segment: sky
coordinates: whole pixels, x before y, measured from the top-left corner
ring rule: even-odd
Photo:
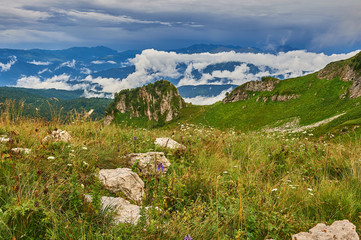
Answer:
[[[313,52],[323,52],[328,54],[350,52],[361,48],[361,4],[360,0],[244,0],[225,0],[221,1],[209,0],[93,0],[0,0],[0,48],[12,48],[29,49],[33,48],[52,49],[61,49],[77,46],[95,46],[102,45],[121,51],[132,49],[149,49],[166,50],[180,48],[199,43],[231,45],[244,47],[273,48],[280,45],[288,45],[297,49],[303,49]]]

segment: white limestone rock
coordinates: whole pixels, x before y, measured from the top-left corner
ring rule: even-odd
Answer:
[[[136,173],[132,172],[132,170],[128,168],[118,168],[116,169],[103,169],[99,171],[99,179],[106,189],[114,193],[123,192],[130,200],[134,200],[138,203],[141,203],[144,195],[144,183]]]
[[[124,223],[128,223],[137,224],[138,221],[141,215],[140,214],[140,207],[136,205],[132,204],[128,201],[122,198],[118,197],[116,197],[118,198],[102,196],[104,197],[101,197],[101,206],[102,210],[105,210],[110,209],[115,211],[116,215],[114,216],[114,220],[115,224]],[[85,195],[85,199],[89,202],[91,202],[93,198],[89,195]]]
[[[161,146],[159,147],[164,147],[174,149],[186,149],[186,147],[170,138],[156,138],[155,143],[154,141],[155,145]]]
[[[359,237],[356,232],[356,228],[354,224],[353,224],[347,220],[344,220],[340,221],[335,221],[332,225],[328,226],[322,223],[317,224],[316,226],[309,230],[309,232],[303,232],[296,234],[292,236],[292,240],[359,240]]]
[[[153,175],[157,173],[166,173],[171,164],[163,152],[148,152],[146,153],[133,153],[126,156],[127,159],[128,157],[128,164],[132,166],[137,162],[137,166],[144,176],[145,175]]]
[[[71,142],[72,137],[71,136],[68,132],[64,130],[58,129],[58,130],[51,132],[53,133],[45,137],[42,141],[43,142],[53,141],[54,142]]]
[[[29,154],[31,153],[31,149],[27,148],[12,148],[11,151],[16,153],[20,153]]]

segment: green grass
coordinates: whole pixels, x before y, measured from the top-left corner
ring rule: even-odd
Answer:
[[[247,134],[238,130],[219,130],[201,125],[174,123],[166,128],[146,129],[113,125],[105,127],[99,122],[85,122],[81,119],[64,124],[20,117],[15,122],[3,117],[0,121],[0,133],[10,135],[15,141],[0,144],[0,235],[3,239],[182,239],[189,233],[193,239],[290,239],[292,234],[309,229],[319,222],[330,223],[336,220],[348,219],[361,229],[361,205],[360,200],[361,166],[359,160],[361,152],[361,139],[357,138],[324,141],[318,138],[302,135],[253,132]],[[146,195],[143,206],[157,206],[162,211],[154,211],[136,226],[127,224],[113,225],[111,221],[111,212],[102,212],[97,203],[89,204],[83,198],[83,194],[92,194],[98,196],[115,196],[100,185],[95,176],[99,169],[123,167],[128,166],[122,157],[131,152],[164,151],[172,164],[166,176],[142,178],[146,184]],[[55,128],[65,129],[70,132],[73,138],[71,143],[54,143],[42,144],[41,139]],[[171,137],[188,148],[184,151],[167,150],[153,145],[156,137]],[[8,150],[12,147],[27,147],[32,149],[31,155],[15,154]],[[200,114],[195,107],[187,110]],[[54,160],[47,157],[54,156]]]

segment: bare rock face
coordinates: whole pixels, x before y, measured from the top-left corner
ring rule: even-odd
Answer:
[[[322,223],[317,224],[316,226],[309,230],[309,232],[303,232],[296,234],[292,236],[292,240],[359,240],[359,237],[356,232],[356,228],[354,224],[353,224],[347,220],[342,220],[344,221],[335,221],[332,225],[328,226]]]
[[[54,142],[62,142],[60,141],[67,142],[71,142],[72,137],[71,136],[68,132],[64,130],[58,129],[58,130],[51,132],[53,133],[45,137],[42,141],[43,142],[53,141]]]
[[[123,90],[115,94],[114,102],[109,105],[106,116],[113,116],[113,118],[106,118],[106,123],[113,121],[115,112],[119,112],[122,114],[129,113],[129,118],[145,117],[156,122],[167,122],[172,120],[178,116],[180,109],[184,108],[186,104],[180,95],[176,87],[168,81],[162,80],[156,82],[153,84],[149,84],[145,86],[132,89]]]
[[[157,173],[157,172],[161,173],[165,173],[169,170],[168,169],[171,164],[167,158],[165,156],[163,152],[150,152],[146,153],[134,153],[127,155],[128,161],[130,165],[137,163],[137,167],[139,168],[143,175],[153,175]]]
[[[250,97],[250,92],[260,92],[269,91],[267,92],[273,91],[275,87],[280,81],[279,79],[271,78],[266,78],[261,81],[251,81],[244,84],[240,86],[235,89],[227,96],[222,100],[223,104],[230,102],[235,102],[249,99]]]
[[[105,188],[114,193],[123,192],[128,198],[137,202],[137,203],[141,203],[144,195],[144,183],[136,173],[132,172],[132,170],[128,168],[119,168],[115,169],[103,169],[99,171],[99,179],[105,187]]]
[[[136,205],[132,204],[128,201],[122,198],[118,197],[116,197],[118,198],[102,196],[104,197],[101,197],[101,206],[102,210],[110,209],[116,211],[116,215],[114,217],[114,221],[116,224],[123,223],[128,223],[137,224],[138,221],[141,215],[140,214],[140,207]],[[91,202],[93,198],[89,195],[88,195],[83,196],[85,197],[86,201]]]
[[[185,149],[186,147],[170,138],[156,138],[155,143],[154,141],[155,145],[161,146],[159,147],[164,147],[174,149]]]

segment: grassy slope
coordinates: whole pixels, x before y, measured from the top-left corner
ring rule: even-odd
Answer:
[[[205,128],[186,124],[168,129],[138,129],[113,125],[105,127],[99,122],[75,121],[65,125],[55,122],[44,122],[38,119],[9,121],[2,116],[0,120],[0,134],[10,134],[15,141],[8,143],[0,143],[0,239],[171,239],[178,240],[189,234],[194,239],[278,239],[290,239],[292,234],[309,229],[320,221],[329,224],[336,220],[349,219],[360,231],[361,225],[360,214],[361,210],[360,167],[361,141],[326,142],[299,137],[257,133],[242,134]],[[96,197],[103,196],[115,196],[100,185],[96,175],[100,168],[128,167],[122,157],[130,152],[165,151],[172,165],[165,176],[143,178],[146,190],[143,206],[156,206],[162,210],[152,212],[136,226],[129,224],[112,225],[108,213],[100,210],[99,205],[86,203],[82,194],[91,194]],[[71,144],[61,143],[42,143],[41,139],[56,127],[69,131],[73,138]],[[188,147],[185,151],[173,151],[157,147],[153,143],[156,137],[171,137]],[[27,147],[32,149],[30,156],[10,152],[10,147]]]
[[[340,124],[355,118],[359,118],[361,111],[361,106],[354,106],[361,99],[349,99],[348,97],[341,99],[339,96],[347,90],[351,83],[342,81],[337,78],[330,80],[319,80],[315,74],[297,78],[284,80],[280,82],[272,92],[257,92],[248,100],[231,103],[223,104],[219,102],[209,106],[194,106],[190,108],[183,109],[179,121],[187,120],[193,123],[200,123],[223,129],[226,128],[233,128],[244,131],[251,130],[259,130],[267,126],[276,126],[279,121],[287,121],[294,117],[299,117],[301,125],[306,125],[317,122],[341,113],[346,111],[346,115],[342,116],[341,121],[336,121]],[[274,95],[290,95],[293,94],[300,94],[300,98],[282,102],[262,101],[263,97],[270,97]],[[262,98],[257,103],[256,99],[259,97]]]

